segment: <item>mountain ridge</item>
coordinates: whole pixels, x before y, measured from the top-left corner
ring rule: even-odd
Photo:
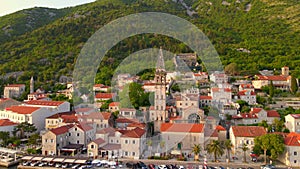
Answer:
[[[262,0],[241,0],[238,4],[236,0],[226,0],[228,1],[216,0],[207,1],[201,0],[195,0],[183,1],[196,12],[191,16],[187,14],[187,10],[180,2],[160,0],[155,1],[149,0],[103,0],[88,4],[70,8],[60,17],[47,23],[9,39],[0,44],[0,72],[4,75],[8,73],[22,71],[23,73],[14,81],[21,82],[29,80],[31,76],[37,77],[37,81],[42,84],[46,82],[51,84],[59,81],[59,76],[72,76],[72,70],[77,57],[84,44],[93,33],[109,22],[123,16],[130,14],[142,12],[166,12],[183,18],[193,23],[207,35],[214,45],[219,54],[224,65],[232,63],[238,63],[241,74],[253,74],[263,69],[278,69],[283,66],[288,65],[292,70],[296,77],[300,77],[300,50],[298,47],[300,43],[300,39],[297,20],[300,18],[282,10],[289,8],[296,10],[297,2],[284,0],[284,5],[276,4],[271,4]],[[169,37],[158,35],[145,34],[128,38],[121,42],[108,52],[106,57],[101,65],[102,70],[98,72],[95,82],[100,83],[108,84],[114,69],[123,58],[134,52],[144,48],[164,46],[167,49],[175,53],[188,52],[192,52],[189,48],[182,43]],[[278,14],[289,16],[284,18],[276,17]],[[251,9],[245,11],[247,5],[251,4]],[[293,21],[286,19],[291,17]],[[275,19],[272,18],[272,12],[274,15]],[[3,18],[0,16],[0,23]]]

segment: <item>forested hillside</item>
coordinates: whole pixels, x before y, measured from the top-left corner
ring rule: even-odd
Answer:
[[[60,76],[72,76],[72,70],[77,57],[81,49],[90,36],[104,25],[117,18],[138,12],[155,11],[173,14],[186,19],[196,25],[210,38],[221,57],[223,64],[237,63],[240,74],[253,74],[262,69],[278,69],[286,64],[298,78],[300,75],[300,29],[299,25],[300,15],[300,8],[297,0],[276,0],[272,1],[262,0],[188,0],[184,1],[192,13],[187,12],[186,8],[180,1],[162,0],[100,0],[93,3],[67,9],[55,10],[58,18],[53,20],[45,20],[50,17],[46,14],[35,18],[40,24],[31,29],[22,29],[24,19],[19,19],[20,12],[6,16],[0,17],[0,30],[11,25],[8,20],[14,21],[14,25],[18,25],[18,31],[10,38],[0,32],[0,36],[5,36],[5,40],[0,44],[0,71],[4,78],[10,72],[19,72],[17,79],[11,78],[2,81],[2,85],[13,81],[21,82],[28,81],[32,75],[37,79],[37,83],[50,85],[58,81]],[[130,37],[121,42],[108,52],[107,57],[101,65],[101,69],[97,75],[96,82],[108,84],[114,69],[127,55],[142,49],[162,46],[167,50],[175,53],[188,52],[193,52],[182,43],[169,37],[149,34]]]

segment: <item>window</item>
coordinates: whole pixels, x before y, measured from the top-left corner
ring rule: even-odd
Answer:
[[[134,141],[133,139],[132,144],[135,144],[135,140]]]
[[[125,144],[128,144],[128,140],[125,140]]]
[[[79,140],[77,140],[77,144],[79,144]]]
[[[132,156],[135,156],[135,152],[132,152]]]
[[[92,149],[94,149],[94,145],[92,143],[91,148]]]
[[[111,139],[111,143],[113,143],[113,139]]]
[[[45,139],[45,143],[47,143],[47,141],[49,140]]]
[[[55,140],[51,139],[51,143],[55,142],[53,141]]]
[[[77,128],[75,128],[75,131],[77,131]]]
[[[294,155],[297,156],[297,152],[295,150]]]
[[[71,133],[69,133],[69,136],[71,136]]]
[[[126,151],[124,152],[125,156],[128,156],[128,152]]]
[[[194,136],[194,142],[196,142],[196,136]]]
[[[297,163],[297,160],[294,160],[294,163]]]
[[[77,137],[78,136],[81,134],[77,133]]]

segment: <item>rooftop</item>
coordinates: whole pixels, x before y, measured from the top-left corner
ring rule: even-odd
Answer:
[[[25,102],[25,104],[34,105],[49,106],[58,106],[64,103],[66,101],[53,101],[39,100],[32,100]]]
[[[183,123],[162,123],[161,126],[160,131],[163,132],[182,132],[184,133],[188,132],[195,133],[203,133],[204,124],[199,124]]]
[[[36,107],[22,106],[12,106],[8,108],[6,108],[6,110],[14,112],[20,114],[31,114],[35,111],[39,109],[40,109],[40,107]]]
[[[267,133],[264,127],[258,126],[233,126],[232,127],[231,126],[233,133],[235,137],[255,137],[263,135]]]

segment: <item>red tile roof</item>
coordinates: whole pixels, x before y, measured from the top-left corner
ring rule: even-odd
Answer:
[[[264,127],[258,126],[232,126],[232,130],[235,137],[255,137],[263,135],[267,133]]]
[[[279,113],[275,110],[267,110],[267,117],[280,117]]]
[[[111,127],[107,127],[109,128],[105,128],[97,131],[96,133],[99,134],[109,134],[109,136],[113,136],[116,130],[117,129],[115,129]]]
[[[39,109],[40,109],[40,107],[36,107],[22,106],[12,106],[8,108],[5,109],[19,114],[31,114],[35,111]]]
[[[122,137],[138,138],[141,138],[146,132],[146,131],[138,127],[132,130],[129,130],[122,135]]]
[[[30,100],[32,101],[27,101],[26,104],[33,105],[38,105],[45,106],[43,105],[48,106],[58,106],[64,103],[64,101],[53,101],[39,100]]]
[[[50,130],[50,131],[56,135],[60,135],[68,132],[70,128],[74,126],[74,125],[73,126],[72,124],[63,126]]]
[[[116,118],[116,123],[137,123],[140,122],[136,119],[120,118],[118,118],[117,120]]]
[[[239,91],[238,94],[239,96],[246,95],[246,94],[248,91],[246,90],[242,90],[244,91]],[[255,92],[251,91],[250,92],[249,90],[251,96],[256,95]]]
[[[258,80],[262,80],[277,81],[287,81],[289,78],[289,76],[277,75],[266,76],[260,75],[256,75],[258,79]]]
[[[95,84],[94,87],[104,87],[106,85],[102,84]]]
[[[118,106],[119,106],[120,102],[111,102],[109,105],[109,107]]]
[[[87,115],[80,116],[78,116],[84,119],[100,119],[104,120],[102,119],[106,120],[110,119],[111,115],[111,113],[105,112],[93,112]]]
[[[216,130],[221,131],[226,131],[226,130],[223,126],[219,125],[217,127],[216,125]]]
[[[11,121],[8,119],[0,119],[0,126],[9,126],[16,125],[18,124]]]
[[[77,113],[74,111],[70,111],[68,112],[63,112],[55,114],[51,116],[47,117],[47,119],[56,119],[64,115],[74,115]]]
[[[187,133],[185,132],[198,133],[203,133],[204,126],[203,124],[199,124],[183,123],[162,123],[160,129],[161,132],[180,132]]]
[[[292,132],[293,133],[288,134],[287,137],[284,138],[284,141],[285,145],[290,146],[300,146],[300,134]]]
[[[253,88],[255,87],[251,84],[241,84],[241,86],[240,84],[241,88]]]
[[[75,109],[75,111],[80,113],[81,112],[88,112],[94,110],[94,108],[77,108],[79,109]]]
[[[200,97],[200,100],[212,100],[212,96],[204,96],[200,95],[199,99]]]
[[[220,92],[222,90],[220,89],[224,89],[224,92],[231,92],[231,89],[230,88],[212,88],[210,89],[214,92]]]
[[[111,99],[116,95],[113,93],[97,93],[95,96],[95,98],[102,99]]]
[[[24,84],[10,84],[5,87],[21,87],[26,85]]]
[[[86,123],[81,122],[81,123],[75,125],[78,127],[82,130],[84,131],[88,131],[93,129],[93,127],[92,127]]]
[[[96,139],[90,142],[93,142],[97,144],[98,145],[105,143],[105,140],[101,139],[103,138],[100,138]]]
[[[129,123],[127,127],[134,127],[145,128],[146,126],[146,124],[142,123],[130,123],[130,125]]]
[[[260,111],[264,109],[261,108],[251,108],[250,114],[251,113],[256,113],[256,114],[260,112]]]
[[[290,114],[293,118],[298,119],[300,119],[300,114]]]

